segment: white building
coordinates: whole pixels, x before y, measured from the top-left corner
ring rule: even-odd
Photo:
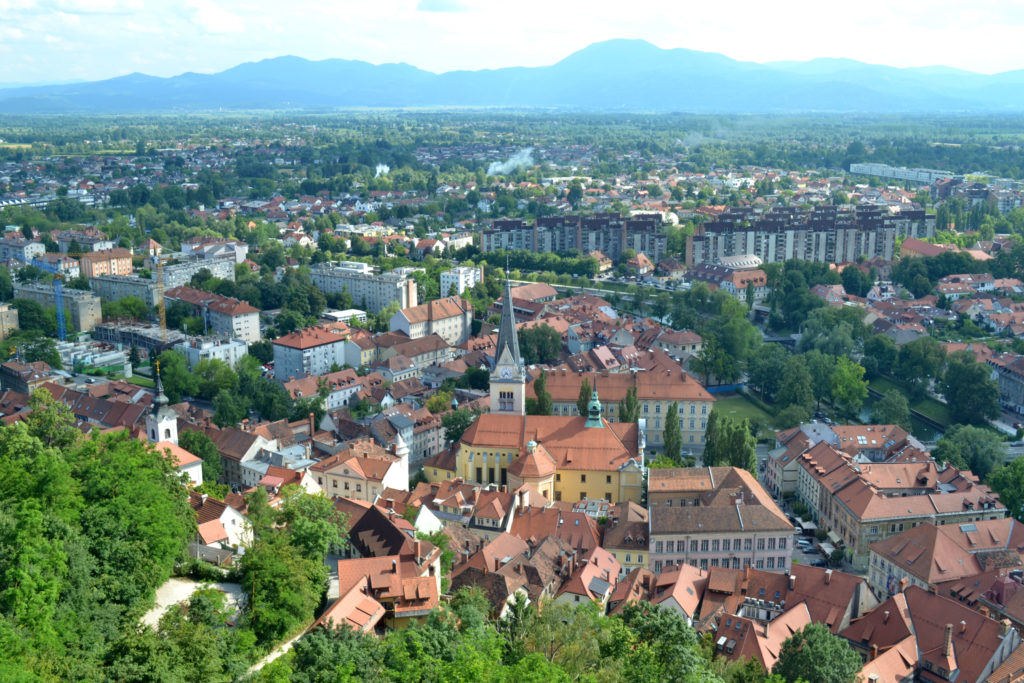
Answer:
[[[446,297],[417,306],[403,309],[393,315],[388,325],[391,331],[402,331],[412,339],[419,339],[435,333],[451,346],[457,346],[466,342],[471,337],[472,315],[472,305],[466,300],[459,297]]]
[[[466,290],[471,288],[478,283],[483,281],[483,265],[476,268],[464,267],[460,266],[440,273],[440,294],[443,296],[461,296]]]
[[[317,327],[297,331],[273,341],[275,366],[274,371],[276,380],[284,382],[312,375],[322,375],[328,373],[334,365],[341,366],[345,364],[345,342],[348,337]]]
[[[416,283],[408,276],[396,273],[373,274],[371,267],[367,264],[355,262],[343,262],[339,264],[318,264],[311,268],[311,282],[324,293],[337,293],[348,292],[356,306],[369,312],[378,313],[392,302],[397,302],[401,309],[416,305],[418,301]]]
[[[248,343],[242,339],[193,338],[177,343],[174,348],[186,357],[189,369],[192,370],[201,360],[220,360],[234,367],[239,360],[247,354]]]

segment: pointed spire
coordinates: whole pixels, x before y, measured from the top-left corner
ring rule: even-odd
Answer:
[[[517,370],[522,371],[518,341],[512,299],[510,281],[506,270],[505,292],[498,334],[497,345],[495,353],[495,365],[501,360],[506,349]]]
[[[164,393],[160,373],[160,365],[158,360],[154,363],[156,382],[156,391],[157,395],[155,399],[153,400],[152,411],[155,415],[162,407],[169,405],[169,400]]]

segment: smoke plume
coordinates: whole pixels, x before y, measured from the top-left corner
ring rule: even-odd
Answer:
[[[376,169],[375,178],[384,175],[388,174],[390,170],[389,166],[385,164],[377,164]]]
[[[534,161],[532,155],[533,147],[523,149],[516,153],[507,160],[503,162],[493,162],[488,166],[487,175],[506,175],[522,168],[527,168],[533,165]]]

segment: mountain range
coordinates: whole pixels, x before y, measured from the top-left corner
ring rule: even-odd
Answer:
[[[643,112],[656,111],[743,113],[842,112],[997,112],[1018,113],[1024,110],[1024,70],[985,75],[946,67],[898,68],[843,59],[758,63],[738,61],[720,54],[683,49],[661,49],[643,40],[617,40],[595,43],[549,66],[432,73],[403,63],[374,65],[364,61],[335,59],[311,61],[293,55],[245,63],[215,74],[185,73],[165,79],[137,73],[101,81],[0,89],[0,113],[113,113],[192,112],[222,110],[300,110],[317,111],[359,108],[497,108]]]

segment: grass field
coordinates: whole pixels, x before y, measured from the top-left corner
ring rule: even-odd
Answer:
[[[717,400],[715,403],[715,410],[734,419],[742,419],[746,418],[752,421],[757,421],[763,424],[772,425],[774,417],[748,399],[742,396],[730,396],[732,397]]]
[[[132,375],[134,376],[127,380],[128,382],[142,387],[151,388],[155,388],[155,382],[151,380],[141,376],[137,375]]]
[[[919,401],[910,404],[911,409],[919,412],[929,418],[944,425],[952,424],[947,405],[933,398],[927,397]],[[869,383],[871,388],[884,394],[891,390],[895,390],[906,395],[905,390],[898,384],[887,378],[874,378]]]

